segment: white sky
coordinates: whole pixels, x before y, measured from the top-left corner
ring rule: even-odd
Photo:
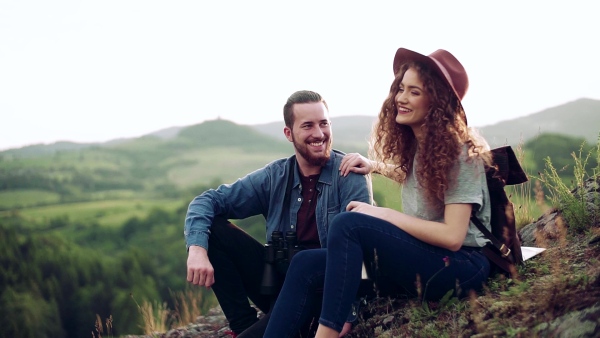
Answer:
[[[440,47],[450,51],[463,63],[470,77],[470,88],[464,102],[470,125],[482,126],[533,113],[584,97],[600,100],[600,21],[595,1],[572,0],[568,1],[426,1],[422,0],[358,1],[246,1],[193,0],[187,1],[113,0],[80,1],[56,0],[0,0],[0,150],[38,143],[50,143],[62,140],[78,142],[101,142],[122,137],[137,137],[166,127],[191,125],[220,117],[241,124],[257,124],[282,120],[282,107],[288,96],[296,90],[308,89],[320,92],[329,103],[331,116],[358,115],[376,115],[393,79],[392,62],[396,49],[401,46],[427,55]]]

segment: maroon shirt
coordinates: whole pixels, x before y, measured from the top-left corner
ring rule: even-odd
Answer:
[[[319,174],[306,177],[300,175],[302,190],[302,196],[303,200],[297,215],[297,232],[298,244],[306,248],[320,248],[321,246],[319,239],[316,221],[316,212],[315,214],[318,193],[316,189],[317,181],[318,183]]]

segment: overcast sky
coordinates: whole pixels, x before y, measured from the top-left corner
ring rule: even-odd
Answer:
[[[454,54],[465,66],[470,78],[470,88],[463,102],[471,125],[479,127],[526,115],[582,98],[600,99],[600,22],[594,1],[415,1],[283,1],[202,1],[99,0],[95,1],[39,0],[0,0],[0,150],[38,143],[51,143],[61,140],[80,142],[102,142],[121,137],[137,137],[166,127],[191,125],[220,117],[241,124],[257,124],[282,120],[282,107],[288,96],[296,90],[308,89],[320,92],[328,100],[331,117],[349,115],[376,115],[388,92],[392,78],[392,60],[397,47],[405,47],[426,55],[442,47]]]

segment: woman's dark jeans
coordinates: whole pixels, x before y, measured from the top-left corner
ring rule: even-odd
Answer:
[[[265,337],[291,337],[295,331],[310,315],[310,309],[314,304],[313,291],[324,287],[320,323],[339,332],[342,328],[357,293],[361,278],[362,265],[364,260],[370,278],[377,284],[392,284],[403,293],[432,300],[439,299],[452,289],[460,297],[467,295],[469,290],[480,290],[488,277],[490,268],[487,258],[477,249],[465,247],[456,252],[427,244],[413,237],[390,223],[368,215],[352,212],[344,212],[335,217],[329,229],[327,249],[306,250],[295,256],[288,271],[286,279],[271,316]]]

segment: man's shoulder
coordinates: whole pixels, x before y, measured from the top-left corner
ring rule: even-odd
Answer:
[[[292,162],[295,158],[294,154],[293,156],[288,157],[284,158],[280,158],[272,161],[267,164],[262,168],[257,170],[262,171],[267,171],[272,173],[276,173],[284,171],[290,166]]]
[[[330,153],[330,159],[336,168],[340,165],[343,158],[346,154],[345,152],[336,149],[332,149]]]
[[[325,168],[325,172],[329,172],[332,178],[340,181],[355,180],[359,177],[362,177],[366,175],[351,172],[346,176],[339,175],[339,168],[341,164],[343,157],[347,154],[344,152],[336,149],[332,149],[330,156],[330,160]]]

